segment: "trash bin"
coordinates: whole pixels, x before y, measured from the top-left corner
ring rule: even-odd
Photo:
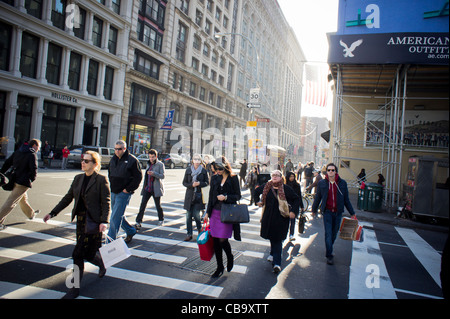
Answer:
[[[367,194],[365,191],[365,189],[360,189],[362,188],[358,189],[358,193],[357,208],[361,210],[367,210]]]
[[[382,185],[380,185],[376,183],[366,183],[365,193],[367,194],[367,200],[366,198],[367,203],[366,210],[373,212],[381,212],[382,208],[382,203],[383,189]]]

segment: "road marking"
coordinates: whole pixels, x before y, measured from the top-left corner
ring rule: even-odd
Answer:
[[[395,291],[407,294],[417,295],[418,296],[434,299],[444,299],[444,298],[427,294],[415,292],[396,288]]]
[[[123,269],[114,267],[109,267],[106,276],[153,286],[171,289],[217,298],[219,297],[224,287],[222,287],[204,284],[178,279]],[[66,269],[67,266],[72,264],[72,260],[68,258],[64,258],[43,254],[19,250],[0,247],[0,257],[16,260],[20,260],[58,267]],[[85,272],[94,273],[98,273],[98,267],[86,262],[85,268]]]
[[[353,241],[352,255],[350,269],[349,288],[348,299],[397,299],[395,291],[387,271],[376,236],[375,231],[364,227],[364,242]],[[374,227],[369,223],[360,222],[361,225],[365,226]]]
[[[415,256],[424,267],[431,276],[438,286],[441,287],[440,273],[441,269],[441,255],[437,253],[435,249],[424,240],[414,231],[410,229],[395,227],[395,228]]]
[[[3,281],[0,281],[0,299],[60,299],[67,293],[33,286],[7,282]],[[76,299],[92,299],[90,298],[80,296]]]

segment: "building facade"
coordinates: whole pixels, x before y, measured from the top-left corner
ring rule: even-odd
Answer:
[[[177,152],[189,155],[194,151],[216,155],[227,153],[234,160],[246,157],[248,139],[254,133],[265,141],[286,148],[292,145],[300,145],[299,130],[304,55],[276,0],[245,1],[241,0],[123,0],[73,1],[57,0],[45,1],[3,0],[0,4],[0,26],[2,37],[0,76],[0,131],[2,135],[2,156],[8,156],[24,141],[34,137],[46,140],[56,149],[75,144],[110,146],[119,138],[126,140],[132,153],[139,154],[152,147],[162,152]],[[258,108],[247,108],[252,88],[259,88]],[[160,129],[169,111],[173,111],[172,131]],[[257,133],[247,127],[247,121],[257,121]]]
[[[0,24],[2,43],[0,81],[0,132],[2,132],[2,155],[7,156],[23,142],[32,138],[39,138],[43,141],[48,141],[53,148],[60,149],[65,145],[80,144],[110,146],[118,139],[123,106],[123,91],[125,70],[128,63],[128,37],[131,26],[131,2],[123,1],[78,1],[74,4],[64,0],[38,1],[0,1]]]

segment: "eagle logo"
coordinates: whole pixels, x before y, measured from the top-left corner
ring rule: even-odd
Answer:
[[[364,42],[362,41],[364,40],[360,39],[351,44],[350,48],[347,46],[348,45],[341,40],[340,41],[340,45],[345,48],[343,50],[344,54],[344,57],[354,57],[353,51]]]

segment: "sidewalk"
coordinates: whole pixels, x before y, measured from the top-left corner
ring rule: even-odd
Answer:
[[[397,218],[395,214],[388,211],[383,207],[382,212],[373,212],[361,210],[357,208],[357,194],[351,194],[350,192],[349,197],[358,219],[362,221],[374,222],[390,224],[396,226],[410,228],[429,230],[434,231],[438,231],[448,233],[449,227],[443,223],[439,224],[427,224],[427,223],[409,219],[401,218]]]

